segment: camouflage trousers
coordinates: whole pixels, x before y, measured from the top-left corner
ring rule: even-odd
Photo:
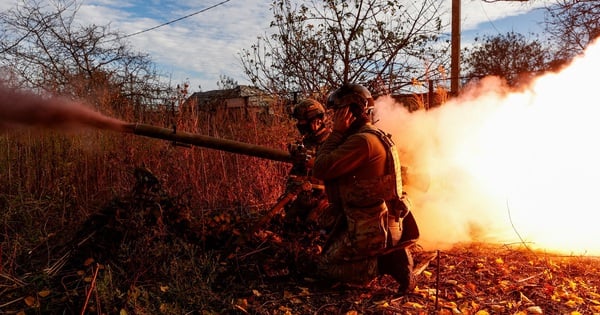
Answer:
[[[328,249],[328,250],[316,258],[316,270],[317,276],[333,280],[338,281],[356,284],[366,284],[377,276],[378,272],[377,257],[364,257],[351,260],[350,261],[340,260],[340,253],[345,251],[347,247],[341,237],[333,242]]]
[[[317,272],[320,276],[339,281],[360,284],[364,284],[375,278],[378,274],[377,261],[377,254],[386,247],[387,231],[386,225],[387,219],[387,209],[384,202],[369,208],[345,208],[347,227],[337,235],[317,260]]]

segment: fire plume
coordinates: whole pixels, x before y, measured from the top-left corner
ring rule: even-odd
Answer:
[[[414,205],[414,212],[420,226],[424,247],[447,247],[459,242],[482,242],[523,243],[532,248],[568,254],[600,256],[600,229],[596,220],[600,207],[597,197],[600,189],[600,150],[596,147],[600,130],[600,107],[596,77],[600,64],[600,44],[597,40],[580,56],[559,72],[544,74],[534,79],[526,89],[510,90],[497,78],[485,78],[477,86],[469,87],[458,97],[435,109],[410,113],[389,98],[379,98],[376,105],[378,126],[391,133],[401,154],[402,161],[416,174],[426,174],[429,186],[426,192],[406,186]]]

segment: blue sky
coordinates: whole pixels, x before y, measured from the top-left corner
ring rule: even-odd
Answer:
[[[148,54],[156,64],[159,71],[169,75],[165,79],[177,84],[189,80],[192,91],[216,89],[220,74],[234,78],[241,84],[247,84],[238,56],[242,49],[246,49],[256,42],[256,38],[269,32],[269,24],[272,19],[270,8],[271,0],[163,0],[77,0],[80,6],[77,17],[81,23],[110,24],[111,28],[124,34],[132,34],[193,14],[188,18],[127,38],[134,49]],[[512,31],[524,34],[541,31],[539,25],[543,20],[543,11],[535,9],[557,1],[543,0],[487,2],[483,0],[461,0],[461,25],[463,45],[468,45],[474,36],[501,34]],[[444,22],[450,25],[451,0],[443,0],[445,8]],[[0,3],[0,10],[5,10],[14,6],[20,0],[5,0]],[[46,0],[48,4],[54,1]]]

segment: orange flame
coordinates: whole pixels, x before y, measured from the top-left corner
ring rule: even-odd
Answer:
[[[415,206],[414,212],[421,229],[423,247],[448,247],[458,242],[482,241],[511,243],[522,242],[533,248],[563,253],[600,255],[600,229],[595,219],[600,211],[600,204],[596,197],[600,189],[600,151],[596,146],[597,137],[600,133],[600,106],[597,93],[598,85],[594,79],[600,66],[600,42],[595,42],[580,56],[558,73],[551,73],[538,77],[524,90],[510,91],[497,78],[486,78],[476,87],[467,88],[460,97],[432,110],[409,113],[389,98],[379,98],[376,105],[378,126],[391,133],[402,155],[401,159],[415,174],[426,173],[430,182],[427,192],[406,187]]]

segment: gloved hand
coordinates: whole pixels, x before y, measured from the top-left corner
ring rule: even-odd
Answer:
[[[307,163],[310,158],[306,149],[301,143],[298,143],[294,144],[289,144],[288,146],[288,150],[290,153],[292,159],[292,163],[295,165],[300,166],[306,166]]]

